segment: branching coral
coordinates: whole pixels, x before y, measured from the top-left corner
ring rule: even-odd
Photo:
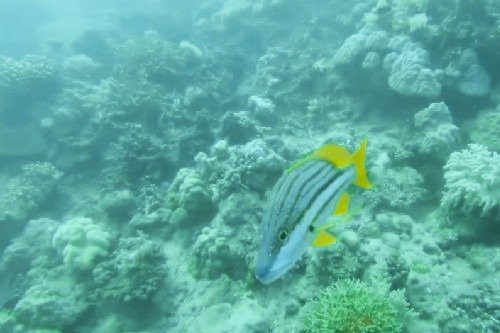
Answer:
[[[311,303],[303,318],[303,324],[306,332],[323,333],[360,333],[364,332],[379,333],[395,333],[400,332],[404,324],[404,319],[407,314],[407,305],[402,293],[381,291],[368,286],[361,282],[349,280],[340,280],[323,292],[318,299]]]
[[[445,188],[441,203],[442,207],[447,210],[451,210],[458,209],[467,215],[475,215],[483,217],[489,217],[498,220],[500,205],[500,156],[495,152],[489,151],[486,147],[476,144],[469,144],[468,148],[452,153],[448,161],[444,167]]]

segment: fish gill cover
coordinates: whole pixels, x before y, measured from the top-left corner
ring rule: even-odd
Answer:
[[[500,332],[500,2],[496,0],[324,0],[96,1],[2,1],[0,15],[0,332],[108,332],[379,332]],[[336,238],[321,238],[321,250],[305,244],[305,252],[290,270],[268,285],[262,285],[254,275],[262,214],[275,183],[293,163],[326,144],[336,144],[353,152],[366,137],[366,166],[372,189],[348,188],[350,203],[335,195],[336,212],[348,210],[325,226]]]

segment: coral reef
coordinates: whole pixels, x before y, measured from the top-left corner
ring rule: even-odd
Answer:
[[[28,55],[18,60],[4,56],[0,57],[0,94],[3,98],[8,97],[12,98],[13,97],[25,96],[40,88],[51,84],[55,78],[55,70],[53,65],[50,60],[44,57],[36,55]]]
[[[106,332],[385,332],[499,332],[499,209],[500,2],[496,0],[368,0],[356,1],[246,0],[190,1],[103,2],[80,9],[70,2],[54,7],[53,1],[30,3],[23,1],[0,3],[0,175],[0,331],[17,333]],[[309,247],[293,269],[269,286],[262,286],[254,274],[261,214],[272,187],[287,166],[326,143],[339,143],[352,152],[363,137],[367,137],[366,164],[373,188],[366,192],[350,186],[349,214],[330,230],[339,240],[327,248]]]

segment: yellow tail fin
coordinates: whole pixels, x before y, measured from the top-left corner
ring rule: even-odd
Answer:
[[[352,157],[352,161],[354,165],[356,174],[355,179],[353,183],[357,186],[364,189],[368,189],[372,188],[372,185],[368,179],[367,174],[365,163],[367,139],[365,137],[362,141],[360,146],[357,151],[353,153]]]

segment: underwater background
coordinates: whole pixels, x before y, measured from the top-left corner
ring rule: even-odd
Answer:
[[[0,333],[238,332],[459,333],[500,332],[500,0],[311,0],[59,1],[0,1]],[[366,163],[373,189],[366,191],[352,189],[352,218],[335,229],[338,241],[325,249],[310,248],[294,268],[272,284],[263,285],[254,276],[255,259],[259,246],[259,226],[269,193],[285,169],[307,153],[329,142],[354,150],[364,137],[368,140]]]

